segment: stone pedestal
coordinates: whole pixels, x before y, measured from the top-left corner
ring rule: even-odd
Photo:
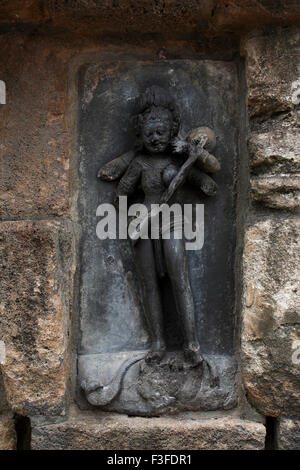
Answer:
[[[82,415],[64,423],[34,427],[32,434],[32,448],[39,450],[45,449],[96,450],[168,450],[176,449],[185,450],[260,450],[264,448],[265,432],[265,427],[261,424],[230,417],[204,418],[196,414],[190,416],[176,417],[144,418],[128,417],[114,414],[97,416]]]

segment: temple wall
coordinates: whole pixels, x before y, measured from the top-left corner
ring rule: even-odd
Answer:
[[[300,31],[297,23],[300,13],[300,5],[287,6],[285,2],[257,2],[242,10],[231,1],[228,13],[222,1],[188,2],[184,11],[172,0],[154,8],[151,1],[144,0],[135,11],[120,1],[118,13],[106,1],[103,9],[91,5],[90,20],[85,13],[89,2],[75,1],[70,12],[68,4],[57,8],[57,2],[45,2],[45,8],[41,11],[34,2],[0,2],[0,79],[6,83],[6,104],[0,104],[1,155],[0,210],[1,293],[0,316],[0,449],[28,448],[45,449],[263,449],[266,441],[269,448],[299,449],[300,303],[299,225],[300,189]],[[240,82],[240,110],[247,137],[239,138],[241,165],[237,191],[238,202],[236,262],[236,328],[235,343],[239,366],[238,380],[239,400],[235,409],[203,413],[199,412],[155,418],[128,417],[106,412],[80,410],[75,399],[77,332],[78,241],[81,228],[77,208],[78,186],[76,134],[77,92],[77,72],[87,58],[115,60],[136,57],[145,60],[208,59],[238,62]]]

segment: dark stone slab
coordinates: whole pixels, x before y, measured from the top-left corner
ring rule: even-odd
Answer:
[[[90,373],[92,379],[103,385],[87,395],[90,405],[99,406],[104,410],[121,412],[137,416],[158,415],[183,410],[207,410],[229,409],[237,406],[237,398],[235,378],[236,370],[236,364],[233,357],[224,355],[212,356],[205,356],[205,363],[204,368],[189,368],[185,369],[176,367],[176,362],[181,353],[175,352],[169,352],[160,364],[147,364],[143,359],[147,351],[131,351],[127,352],[91,355],[81,355],[79,361],[79,368],[81,375],[79,381],[86,378],[86,370]],[[120,371],[128,366],[123,376]]]
[[[79,80],[79,171],[81,184],[79,202],[79,212],[82,225],[80,291],[80,320],[79,375],[81,380],[94,373],[97,380],[101,375],[102,386],[108,385],[112,378],[118,375],[120,365],[118,355],[124,353],[124,361],[129,356],[129,362],[141,356],[140,360],[124,371],[124,385],[142,362],[143,353],[149,346],[149,340],[142,314],[139,284],[133,260],[132,246],[128,240],[99,240],[96,235],[96,209],[100,203],[112,203],[115,184],[98,181],[96,177],[99,167],[132,148],[135,138],[131,117],[135,100],[148,86],[157,85],[168,89],[180,109],[183,133],[196,127],[207,126],[213,129],[217,137],[217,144],[214,153],[221,164],[221,170],[214,178],[219,188],[217,196],[210,198],[200,192],[185,186],[178,190],[175,200],[187,203],[200,203],[205,205],[205,241],[201,251],[188,251],[189,268],[196,314],[197,332],[203,354],[211,357],[215,370],[219,360],[231,378],[218,381],[222,391],[218,395],[212,386],[211,399],[207,399],[209,392],[198,398],[192,408],[216,409],[226,407],[226,393],[233,396],[234,382],[233,363],[234,303],[235,195],[235,186],[239,125],[237,72],[235,63],[223,62],[179,60],[150,63],[119,62],[105,65],[89,64],[81,68]],[[177,318],[168,280],[164,280],[161,286],[164,299],[165,331],[169,351],[179,351],[181,347],[181,328]],[[139,404],[133,400],[134,406],[127,406],[120,395],[118,400],[113,400],[108,408],[126,412],[130,409],[145,414],[154,412],[149,403],[145,406],[141,397]],[[103,359],[111,361],[111,377],[105,377]],[[85,403],[79,391],[79,401],[84,408]],[[197,380],[201,389],[202,370]],[[138,391],[148,395],[140,384]],[[191,409],[187,401],[181,408]],[[232,407],[235,403],[235,399],[227,401]],[[206,381],[207,385],[211,379],[207,374]],[[182,376],[179,383],[186,379]],[[161,409],[170,409],[167,405]]]

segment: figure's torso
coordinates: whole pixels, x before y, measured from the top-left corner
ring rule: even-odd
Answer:
[[[141,183],[142,189],[145,195],[144,204],[153,203],[159,203],[162,195],[166,188],[165,180],[164,176],[164,172],[172,163],[172,157],[167,155],[165,156],[158,156],[138,155],[136,158],[136,164],[140,165],[141,175]]]

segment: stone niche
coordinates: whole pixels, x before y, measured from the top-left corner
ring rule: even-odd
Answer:
[[[239,104],[240,89],[237,62],[204,60],[136,61],[132,60],[91,63],[80,66],[78,85],[78,145],[79,153],[78,170],[80,186],[78,210],[82,231],[79,254],[80,264],[78,310],[78,370],[76,399],[81,409],[101,409],[139,416],[153,416],[183,410],[206,410],[229,409],[237,406],[237,365],[234,346],[235,304],[235,284],[234,273],[236,238],[236,187],[238,176],[239,143],[242,121]],[[99,204],[113,202],[116,184],[99,180],[96,172],[106,163],[133,148],[136,139],[131,117],[136,99],[146,88],[154,85],[167,89],[179,110],[181,121],[180,131],[183,135],[200,126],[208,126],[216,134],[216,145],[213,153],[220,163],[222,169],[213,177],[218,186],[217,195],[210,197],[186,183],[178,189],[174,197],[175,202],[204,204],[204,244],[201,250],[187,252],[189,274],[195,311],[197,335],[204,361],[201,367],[181,368],[173,359],[182,355],[182,327],[178,318],[168,277],[160,280],[160,292],[163,304],[164,328],[167,350],[162,362],[148,365],[145,359],[150,343],[141,296],[141,288],[133,257],[133,247],[130,240],[99,240],[96,234],[96,226],[100,219],[95,215]]]

